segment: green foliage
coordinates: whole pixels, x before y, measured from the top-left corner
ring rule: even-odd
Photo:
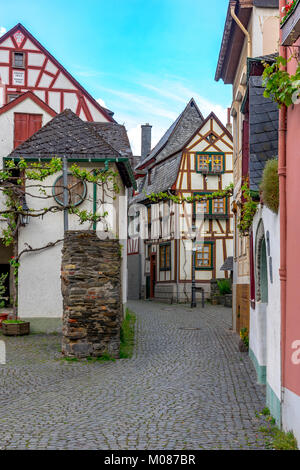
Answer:
[[[17,319],[13,319],[9,320],[3,320],[2,323],[9,324],[16,324],[25,323],[24,321]]]
[[[244,343],[247,348],[249,348],[249,333],[247,328],[245,327],[240,330],[240,337]]]
[[[285,6],[283,10],[285,12],[285,16],[283,17],[281,21],[281,25],[285,23],[286,19],[287,20],[294,10],[298,2],[298,0],[292,0],[291,2],[286,5]]]
[[[258,203],[252,199],[252,195],[247,182],[246,181],[242,188],[242,195],[244,199],[244,202],[241,209],[241,214],[239,220],[238,227],[240,234],[244,236],[248,236],[249,234],[252,223],[257,210]]]
[[[8,275],[8,273],[2,273],[0,276],[0,308],[3,308],[5,305],[6,296],[5,298],[6,289],[6,286],[4,285]]]
[[[120,333],[120,358],[128,358],[132,357],[134,346],[135,326],[136,318],[135,314],[128,309],[126,309],[126,313],[125,318],[122,323]]]
[[[262,181],[260,187],[262,194],[262,198],[265,205],[271,210],[275,213],[278,213],[279,207],[279,187],[278,164],[278,159],[272,159],[267,162],[263,174]]]
[[[275,419],[271,416],[268,408],[266,408],[259,414],[266,417],[266,426],[262,426],[259,430],[265,435],[266,441],[266,445],[269,449],[276,450],[298,450],[297,440],[294,435],[291,431],[285,432],[277,427]]]
[[[151,201],[149,202],[157,203],[164,200],[170,200],[177,204],[189,203],[193,203],[197,201],[205,200],[220,199],[232,196],[234,187],[233,184],[229,184],[224,190],[202,195],[197,194],[189,197],[180,196],[169,194],[168,192],[164,192],[152,193],[145,196]]]
[[[265,86],[264,97],[270,98],[278,104],[279,108],[284,105],[288,107],[294,103],[297,99],[300,91],[300,62],[298,64],[295,75],[291,75],[284,69],[288,62],[285,58],[279,56],[273,64],[264,63],[265,69],[263,73],[263,85]],[[293,59],[292,56],[289,60]]]
[[[223,280],[218,280],[217,283],[220,294],[221,295],[231,294],[231,282],[227,279],[221,279]]]

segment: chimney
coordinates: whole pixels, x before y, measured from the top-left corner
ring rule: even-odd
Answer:
[[[232,134],[232,130],[231,117],[231,108],[227,108],[227,121],[226,128],[230,133],[231,134]]]
[[[148,123],[144,125],[141,125],[141,161],[142,161],[150,154],[151,150],[151,132],[152,126]]]

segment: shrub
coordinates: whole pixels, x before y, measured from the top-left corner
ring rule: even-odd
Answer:
[[[271,210],[275,213],[278,213],[279,207],[279,186],[278,165],[278,161],[275,157],[274,159],[270,160],[266,163],[260,187],[262,194],[262,198],[265,205]]]
[[[217,281],[217,283],[220,294],[221,295],[231,294],[231,284],[229,280],[228,279],[224,279],[224,280]]]

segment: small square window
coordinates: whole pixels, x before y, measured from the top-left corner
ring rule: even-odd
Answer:
[[[13,55],[13,66],[19,68],[24,68],[25,66],[25,54],[21,52],[14,52]]]
[[[212,269],[213,267],[212,254],[212,246],[211,244],[203,243],[205,244],[198,245],[196,249],[195,256],[195,268],[198,269]]]
[[[10,103],[11,102],[20,96],[19,94],[8,94],[7,97],[7,103]]]

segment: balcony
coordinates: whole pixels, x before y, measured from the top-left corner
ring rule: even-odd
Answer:
[[[296,42],[300,35],[300,0],[298,0],[297,4],[292,12],[281,26],[282,34],[282,46],[292,46]]]

